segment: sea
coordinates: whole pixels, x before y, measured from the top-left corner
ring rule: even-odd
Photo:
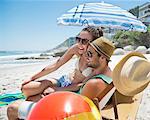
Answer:
[[[16,58],[27,57],[36,57],[40,56],[41,53],[43,53],[43,51],[0,51],[0,65],[5,64],[27,64],[41,62],[41,60],[16,60]]]
[[[31,54],[42,53],[44,51],[0,51],[0,57],[3,56],[7,56],[20,55],[24,55]]]

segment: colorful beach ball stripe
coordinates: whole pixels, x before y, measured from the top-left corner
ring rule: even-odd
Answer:
[[[53,93],[40,100],[33,109],[29,115],[28,120],[38,120],[42,119],[47,120],[101,120],[101,118],[100,113],[97,108],[91,100],[86,97],[70,92],[55,92],[57,93]]]

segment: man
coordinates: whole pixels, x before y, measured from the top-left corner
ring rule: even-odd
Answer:
[[[84,95],[90,98],[91,99],[95,98],[101,92],[107,87],[107,85],[111,83],[112,82],[111,75],[111,71],[109,67],[108,68],[108,63],[112,54],[115,49],[114,45],[107,39],[103,37],[102,37],[95,40],[91,43],[89,43],[89,48],[88,46],[87,54],[88,66],[93,68],[93,73],[94,71],[95,76],[88,80],[84,86],[80,90],[81,95]],[[7,110],[8,119],[13,120],[17,118],[18,118],[18,117],[18,113],[20,117],[19,118],[24,119],[26,119],[30,110],[32,109],[35,104],[35,103],[27,101],[21,102],[23,101],[18,101],[14,104],[9,106]]]
[[[115,50],[115,46],[112,43],[112,42],[107,39],[103,37],[97,39],[91,43],[90,44],[87,50],[87,54],[88,66],[93,68],[93,72],[95,73],[95,76],[89,79],[80,91],[80,94],[89,97],[90,99],[94,99],[94,98],[99,96],[97,95],[101,93],[99,92],[103,92],[103,91],[107,86],[109,84],[112,82],[111,76],[112,72],[109,67],[108,64],[112,55],[114,50]]]

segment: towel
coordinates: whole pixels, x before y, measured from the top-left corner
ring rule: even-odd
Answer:
[[[25,99],[25,95],[24,97],[23,93],[13,93],[7,94],[8,93],[0,95],[0,106],[4,106],[9,104],[19,99]]]

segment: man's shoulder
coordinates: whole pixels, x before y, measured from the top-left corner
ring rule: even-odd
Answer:
[[[106,75],[102,74],[99,74],[94,76],[89,80],[93,80],[97,79],[102,80],[108,84],[110,84],[112,82],[112,78]]]

